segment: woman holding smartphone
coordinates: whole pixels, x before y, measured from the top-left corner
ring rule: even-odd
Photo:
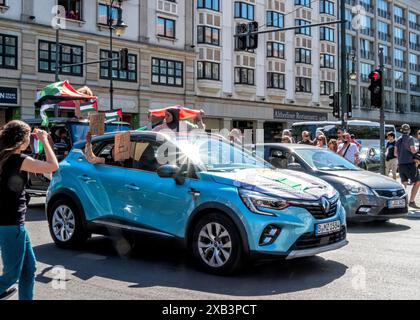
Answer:
[[[25,189],[27,177],[27,172],[38,173],[50,173],[58,170],[58,161],[48,141],[48,135],[45,131],[36,129],[34,133],[43,144],[46,157],[46,161],[36,160],[22,153],[27,149],[30,143],[31,128],[24,122],[15,120],[8,123],[0,129],[0,247],[3,266],[3,273],[0,277],[0,300],[7,299],[18,291],[13,285],[19,281],[19,300],[32,300],[35,280],[36,262],[35,257],[27,230],[25,226],[25,216],[27,211]]]

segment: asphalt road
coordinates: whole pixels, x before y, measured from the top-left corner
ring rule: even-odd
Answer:
[[[133,251],[123,242],[116,242],[104,237],[94,237],[79,251],[63,250],[56,247],[52,242],[44,216],[42,199],[34,199],[30,207],[27,224],[38,262],[35,299],[198,299],[202,300],[211,299],[420,299],[420,214],[412,213],[409,218],[380,224],[353,224],[349,226],[348,235],[349,245],[337,251],[322,254],[315,257],[283,262],[260,263],[250,266],[238,275],[229,277],[219,277],[200,272],[194,266],[184,251],[173,246],[169,243],[141,242]]]

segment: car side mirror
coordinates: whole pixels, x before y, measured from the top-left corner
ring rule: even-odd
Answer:
[[[291,163],[287,165],[287,169],[291,170],[300,171],[304,171],[304,170],[301,164],[297,163]]]
[[[157,173],[159,177],[164,178],[174,178],[177,184],[181,185],[185,182],[185,178],[184,177],[180,175],[180,169],[178,166],[172,165],[167,164],[167,165],[160,166],[157,170]]]

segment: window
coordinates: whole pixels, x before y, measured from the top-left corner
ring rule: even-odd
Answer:
[[[372,65],[364,63],[360,63],[360,69],[361,81],[364,82],[370,82],[369,75],[373,69]]]
[[[198,26],[197,35],[197,42],[200,43],[215,45],[219,46],[220,44],[220,30],[216,28],[207,26]]]
[[[329,15],[333,15],[335,14],[334,3],[333,1],[327,0],[321,0],[320,3],[320,13],[329,14]]]
[[[309,78],[300,77],[296,77],[296,92],[302,92],[311,93],[311,79]]]
[[[320,40],[322,40],[334,42],[334,32],[335,30],[331,28],[325,27],[321,27],[320,30]]]
[[[413,12],[409,11],[408,15],[409,23],[410,28],[417,29],[418,29],[418,21],[417,14]]]
[[[373,23],[371,18],[367,16],[363,16],[361,19],[361,27],[360,32],[365,35],[368,35],[373,36],[373,30],[372,25]]]
[[[405,89],[406,85],[405,80],[405,76],[404,72],[398,71],[394,71],[394,75],[395,83],[396,88],[403,89]]]
[[[379,39],[385,41],[389,41],[389,31],[390,29],[388,24],[384,22],[380,21],[378,21],[378,35]]]
[[[55,73],[56,65],[56,46],[55,42],[51,42],[40,40],[38,50],[38,66],[39,72],[51,73]],[[61,43],[59,47],[59,64],[61,65],[68,64],[83,63],[83,47],[79,46],[70,45]],[[73,66],[71,67],[64,67],[60,69],[60,74],[72,75],[77,76],[83,76],[83,70],[82,66]]]
[[[200,9],[207,9],[215,11],[220,11],[220,0],[198,0],[197,7]]]
[[[352,30],[353,26],[352,28],[353,15],[351,9],[346,9],[345,12],[346,25],[346,29],[351,30]]]
[[[119,62],[117,61],[108,62],[104,62],[100,64],[100,79],[110,79],[109,72],[109,64],[112,64],[112,76],[114,80],[122,81],[137,82],[137,55],[129,54],[128,57],[128,65],[129,69],[128,72],[126,71],[119,70]],[[109,50],[100,50],[101,59],[109,59]],[[119,57],[119,52],[113,51],[112,57],[115,59]]]
[[[108,19],[110,6],[109,5],[100,3],[99,5],[98,3],[98,24],[103,25],[108,25]],[[112,13],[113,25],[116,25],[122,18],[122,9],[118,7],[113,6],[112,9]]]
[[[326,54],[321,54],[321,59],[320,64],[321,68],[326,68],[335,69],[335,57],[334,55]]]
[[[267,11],[267,26],[270,27],[274,27],[283,28],[284,26],[284,14],[278,12],[272,11]]]
[[[236,67],[235,70],[235,84],[239,84],[254,85],[254,69],[241,67]]]
[[[296,48],[295,55],[295,62],[300,63],[311,64],[311,50],[302,48]]]
[[[298,28],[300,29],[295,29],[295,34],[302,34],[310,36],[311,34],[311,29],[309,28]],[[310,25],[310,22],[305,20],[300,19],[296,19],[295,22],[295,26],[299,26]]]
[[[81,11],[82,13],[82,1],[80,0],[58,0],[58,5],[64,7],[66,11],[66,17],[67,19],[76,20],[81,20],[82,18]]]
[[[267,86],[268,88],[281,89],[285,89],[285,74],[280,73],[268,72],[267,75]]]
[[[0,34],[0,68],[11,69],[17,69],[18,45],[17,43],[18,39],[17,37],[8,35]]]
[[[390,49],[388,46],[385,46],[380,44],[378,47],[383,49],[384,62],[388,64],[391,64]]]
[[[311,6],[311,0],[295,0],[295,5],[303,6],[308,7],[310,8]]]
[[[219,81],[220,79],[220,64],[215,62],[205,61],[198,61],[197,64],[197,78],[200,79],[214,80]]]
[[[320,86],[320,94],[323,95],[330,95],[334,94],[335,90],[335,83],[333,82],[325,81],[321,81]]]
[[[395,66],[398,67],[403,68],[405,67],[404,58],[404,51],[398,49],[394,49],[394,58]]]
[[[240,18],[254,21],[254,5],[253,5],[243,2],[236,1],[235,4],[235,18]]]
[[[284,44],[276,42],[268,42],[267,45],[267,57],[271,57],[284,59]]]
[[[183,87],[183,62],[164,59],[156,58],[152,58],[152,83],[160,85],[172,86]]]
[[[158,36],[160,36],[170,38],[175,38],[175,20],[164,18],[162,17],[158,17],[157,22],[157,32]]]

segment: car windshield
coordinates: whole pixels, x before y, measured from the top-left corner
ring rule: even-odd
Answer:
[[[297,155],[303,159],[309,166],[315,169],[323,171],[334,171],[349,170],[356,171],[360,169],[342,157],[329,150],[320,150],[313,148],[315,149],[299,149],[295,151]]]
[[[273,168],[268,162],[254,155],[246,149],[239,145],[234,145],[222,137],[214,136],[203,136],[198,137],[180,138],[177,139],[177,145],[184,154],[195,163],[204,167],[206,171],[216,171],[220,172],[225,171],[232,171],[251,168]]]

